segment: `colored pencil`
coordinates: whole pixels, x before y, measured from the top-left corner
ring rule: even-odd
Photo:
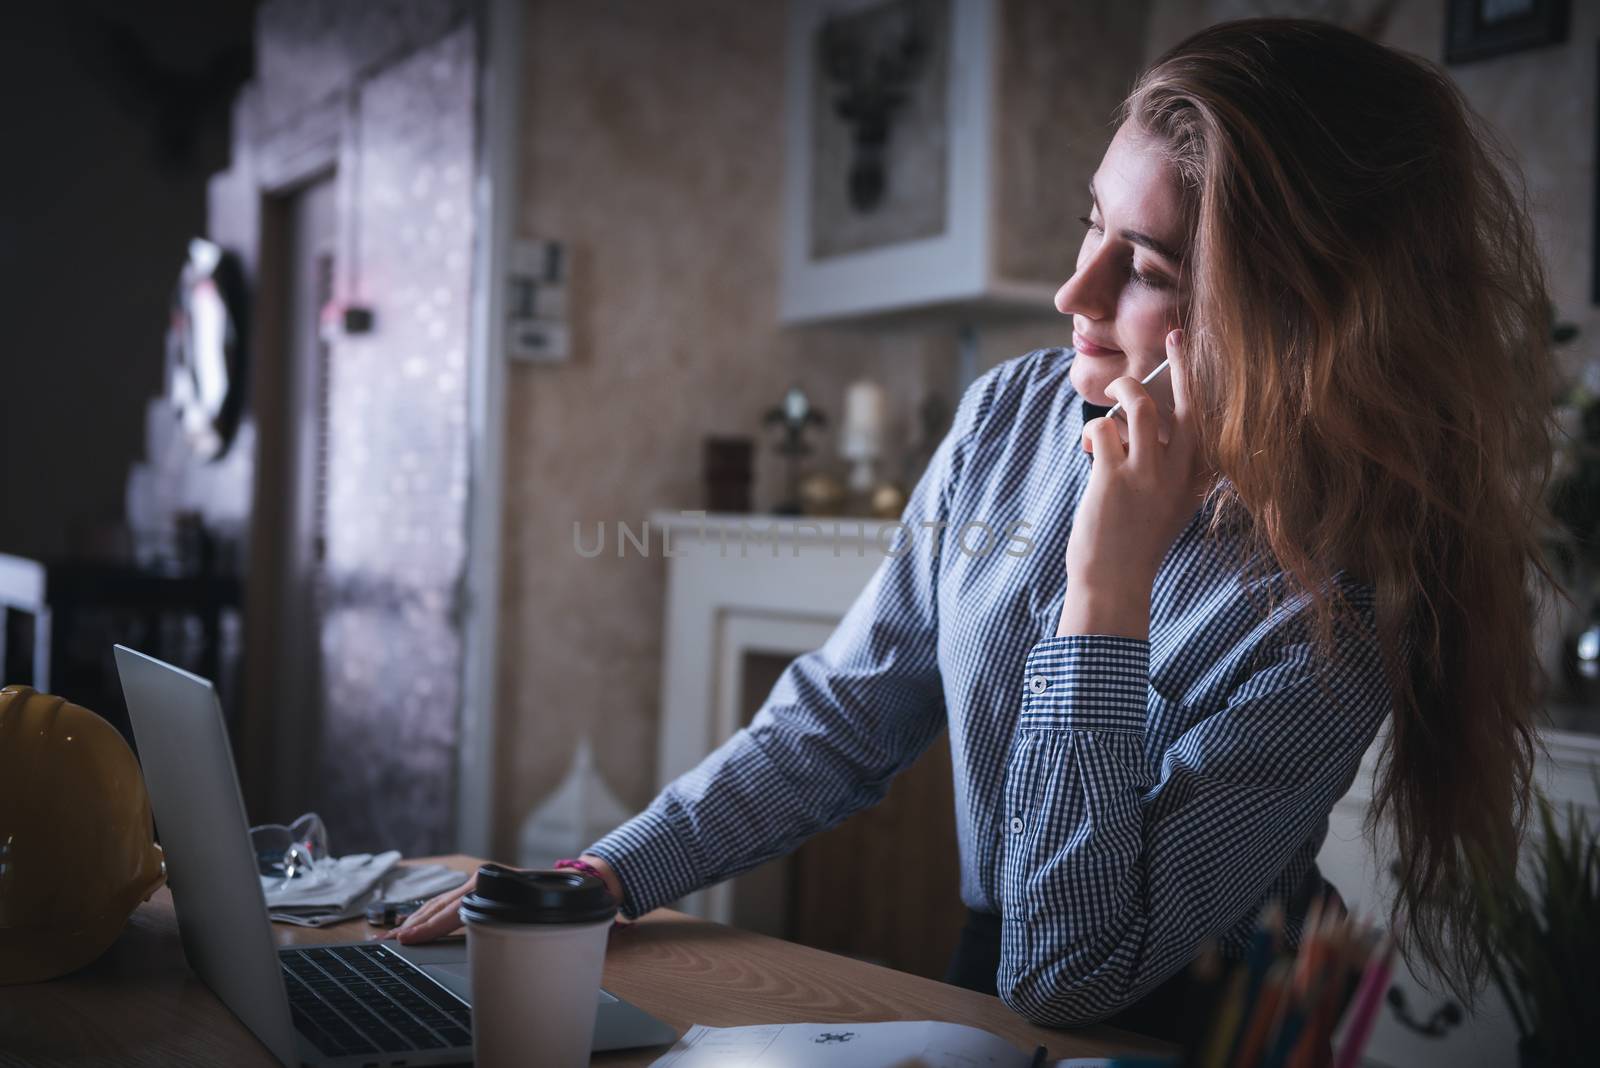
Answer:
[[[1210,1041],[1206,1044],[1201,1064],[1206,1068],[1227,1068],[1228,1057],[1233,1047],[1245,1010],[1245,997],[1250,978],[1247,967],[1241,965],[1236,967],[1224,986],[1224,991],[1219,1004],[1219,1010],[1213,1023]]]
[[[1246,1004],[1253,1003],[1275,958],[1283,935],[1284,925],[1284,915],[1281,905],[1273,901],[1263,911],[1247,957],[1249,977],[1245,993]]]
[[[1288,1068],[1320,1068],[1330,1048],[1332,1032],[1342,1013],[1352,975],[1358,976],[1364,967],[1368,948],[1365,942],[1365,925],[1358,919],[1336,925],[1329,966],[1325,973],[1323,986],[1309,1019],[1306,1030],[1288,1064]]]
[[[1385,935],[1378,949],[1369,959],[1351,1009],[1351,1022],[1335,1060],[1335,1068],[1355,1068],[1372,1031],[1387,988],[1396,946],[1395,938]]]
[[[1323,933],[1322,926],[1323,903],[1320,897],[1313,901],[1302,924],[1300,945],[1295,960],[1293,983],[1294,994],[1304,997],[1321,958]]]
[[[1392,973],[1399,935],[1382,934],[1368,921],[1318,898],[1306,911],[1296,951],[1284,949],[1286,921],[1281,907],[1264,909],[1242,959],[1226,968],[1214,947],[1207,946],[1192,966],[1194,982],[1180,1025],[1183,1068],[1354,1068],[1370,1036]],[[1344,1027],[1336,1062],[1332,1055],[1334,1033]]]
[[[1279,1010],[1291,989],[1292,974],[1290,965],[1284,961],[1276,961],[1271,967],[1253,1007],[1248,1023],[1241,1032],[1241,1038],[1229,1068],[1256,1068],[1273,1030],[1279,1019]]]
[[[1283,1068],[1298,1047],[1301,1037],[1307,1030],[1312,1009],[1310,1001],[1299,998],[1292,993],[1284,999],[1290,1010],[1284,1014],[1271,1044],[1270,1050],[1261,1061],[1262,1068]],[[1319,983],[1314,985],[1311,995],[1313,1000],[1319,991]]]

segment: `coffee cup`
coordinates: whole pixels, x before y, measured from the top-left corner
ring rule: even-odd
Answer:
[[[472,988],[472,1031],[475,1063],[481,1068],[536,1064],[559,1068],[589,1064],[607,937],[618,906],[600,879],[572,870],[516,870],[488,863],[479,867],[474,891],[461,901],[459,916],[466,928]]]

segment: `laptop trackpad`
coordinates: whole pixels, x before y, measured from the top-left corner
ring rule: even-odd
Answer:
[[[387,943],[385,947],[410,961],[426,974],[468,1004],[472,1001],[469,963],[464,939],[460,940],[451,939],[426,944],[406,945]],[[602,1005],[617,1001],[615,997],[604,990],[599,991],[599,1000]]]
[[[470,975],[465,938],[453,938],[417,945],[403,945],[393,941],[384,943],[384,948],[406,959],[469,1005],[471,1001]]]
[[[471,1001],[470,973],[467,962],[463,961],[457,964],[421,965],[421,970],[452,993],[470,1005]]]

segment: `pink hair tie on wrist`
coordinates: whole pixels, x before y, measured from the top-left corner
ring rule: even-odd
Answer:
[[[609,893],[609,887],[599,870],[592,865],[580,859],[572,858],[563,858],[554,862],[554,869],[569,869],[594,878],[606,885]],[[613,929],[624,927],[629,925],[622,917],[620,911],[620,900],[618,917],[613,922]]]

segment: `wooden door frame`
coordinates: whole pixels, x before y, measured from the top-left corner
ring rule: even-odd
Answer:
[[[291,732],[283,729],[286,720],[304,712],[304,701],[281,671],[289,650],[285,637],[292,623],[282,591],[290,559],[291,530],[279,504],[295,473],[284,445],[297,417],[297,398],[291,393],[293,349],[285,324],[289,308],[288,277],[293,195],[332,173],[339,231],[335,244],[335,290],[353,251],[349,202],[354,193],[352,162],[356,135],[353,95],[342,91],[251,145],[250,159],[257,211],[256,311],[252,318],[251,410],[257,425],[257,445],[252,494],[249,554],[245,598],[245,659],[239,746],[235,754],[247,807],[253,819],[289,820],[297,814],[285,811],[304,791],[292,769]]]
[[[495,830],[494,816],[504,497],[507,290],[505,284],[518,204],[519,102],[522,91],[523,0],[486,0],[478,36],[479,114],[474,196],[476,221],[470,339],[468,350],[468,548],[464,578],[462,682],[457,745],[456,847],[459,851],[478,856],[491,856]]]

